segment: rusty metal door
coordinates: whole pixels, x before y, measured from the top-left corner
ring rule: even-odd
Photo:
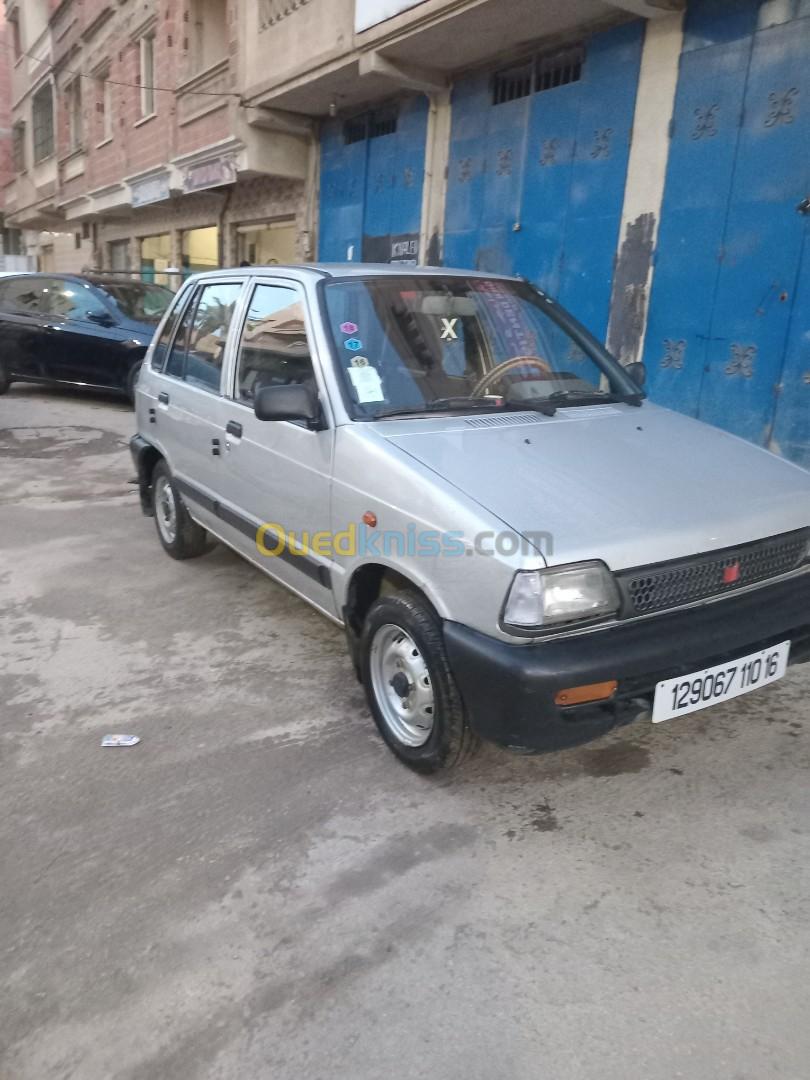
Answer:
[[[412,264],[417,263],[424,175],[428,104],[422,94],[391,105],[387,105],[345,121],[336,120],[325,123],[321,145],[320,258],[324,261],[357,261]]]
[[[698,0],[688,11],[646,346],[652,398],[799,460],[810,441],[810,386],[802,382],[802,352],[807,370],[808,308],[800,293],[807,293],[806,218],[796,209],[810,192],[810,7],[806,0],[761,4],[752,0]]]
[[[569,307],[603,340],[607,325],[614,260],[618,240],[644,30],[642,20],[596,34],[583,44],[541,54],[526,63],[494,73],[478,73],[461,78],[454,89],[444,257],[446,265],[525,275]]]

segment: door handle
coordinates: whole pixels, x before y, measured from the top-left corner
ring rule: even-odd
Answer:
[[[226,427],[226,433],[236,438],[242,438],[243,432],[242,424],[235,421],[229,421]]]
[[[159,404],[168,405],[170,400],[169,394],[165,392],[161,392],[158,397]]]

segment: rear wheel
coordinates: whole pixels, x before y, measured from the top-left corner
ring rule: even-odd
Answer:
[[[165,462],[161,461],[156,465],[152,479],[152,501],[158,536],[165,551],[174,559],[183,560],[199,557],[207,552],[210,548],[207,532],[191,519],[175,483]]]
[[[440,623],[432,608],[421,596],[407,591],[379,598],[369,610],[361,640],[361,667],[368,703],[382,737],[400,760],[416,771],[427,773],[454,767],[477,748],[479,741],[467,724],[463,706],[448,663]]]

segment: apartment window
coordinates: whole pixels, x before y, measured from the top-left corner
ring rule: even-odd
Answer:
[[[24,122],[19,122],[14,124],[12,131],[12,142],[13,168],[16,173],[21,173],[25,172],[27,166],[26,159],[26,126]]]
[[[227,56],[228,43],[227,0],[192,0],[190,11],[190,20],[192,24],[192,49],[191,62],[193,70],[202,71],[216,64]]]
[[[34,94],[32,104],[33,150],[34,163],[38,163],[46,159],[54,153],[54,130],[53,91],[51,83],[46,83]]]
[[[154,35],[150,34],[140,38],[140,73],[141,95],[141,114],[142,118],[153,115],[155,111],[154,73],[155,69],[154,58]]]
[[[22,55],[22,48],[19,18],[19,12],[15,10],[8,19],[11,27],[13,54],[15,61],[20,59]]]
[[[68,120],[69,130],[69,151],[75,151],[81,148],[83,144],[83,123],[81,78],[76,78],[67,89]]]
[[[113,131],[112,126],[112,87],[108,81],[109,71],[102,76],[98,77],[95,82],[96,124],[97,137],[99,142],[104,142],[112,138]]]

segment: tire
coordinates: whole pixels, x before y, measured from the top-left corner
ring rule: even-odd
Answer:
[[[210,551],[210,546],[207,531],[192,520],[189,514],[165,461],[160,461],[155,467],[152,477],[152,504],[159,540],[167,554],[177,560],[185,560],[199,557]]]
[[[11,380],[8,374],[8,372],[4,364],[0,360],[0,395],[5,394],[9,389],[11,385]]]
[[[434,611],[421,596],[410,592],[398,592],[377,599],[368,612],[360,641],[361,674],[371,712],[384,741],[400,760],[415,771],[427,774],[456,767],[479,746],[480,741],[469,728],[461,699],[448,663],[440,623]]]

